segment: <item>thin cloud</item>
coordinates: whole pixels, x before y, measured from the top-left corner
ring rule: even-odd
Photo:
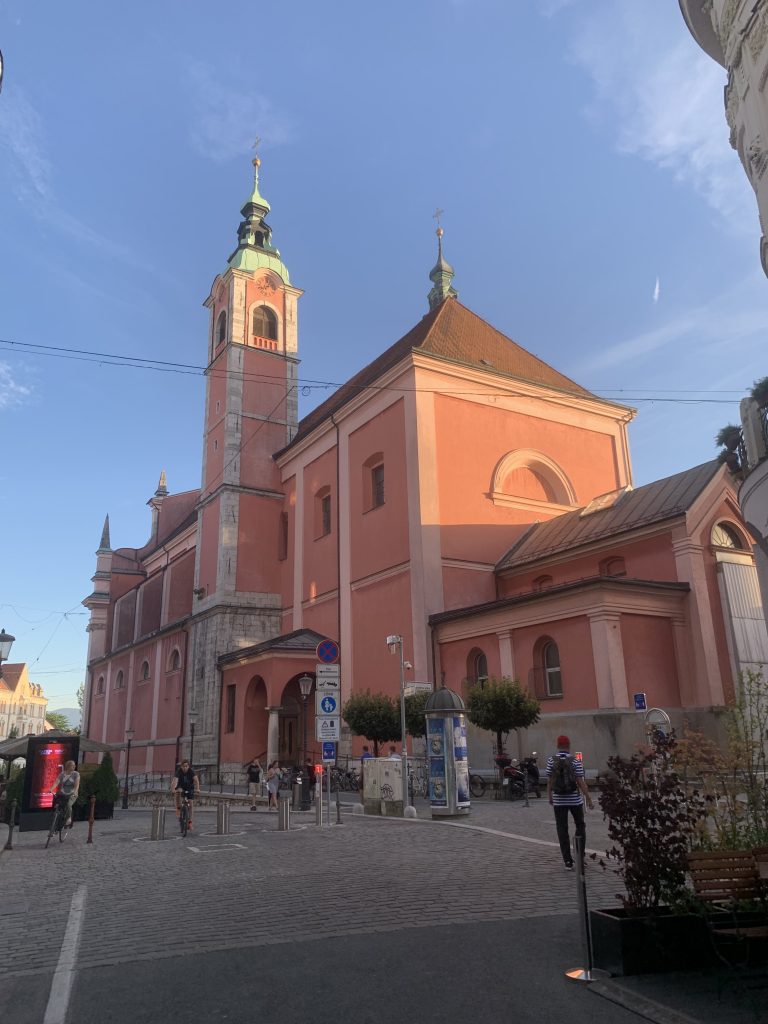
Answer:
[[[31,389],[15,380],[10,366],[4,362],[0,362],[0,410],[8,409],[22,405],[31,394]]]
[[[203,156],[220,163],[249,152],[258,134],[266,147],[280,145],[291,140],[293,129],[288,118],[276,110],[268,97],[252,92],[252,82],[244,81],[228,89],[215,79],[211,68],[199,61],[187,65],[187,72],[193,94],[193,122],[190,127],[190,136],[195,149]]]
[[[580,24],[571,46],[572,59],[594,80],[595,99],[588,112],[598,123],[614,128],[616,148],[621,152],[637,156],[671,172],[677,180],[693,187],[730,225],[746,232],[754,232],[754,198],[728,140],[728,130],[723,114],[722,91],[726,79],[724,70],[700,50],[686,31],[678,42],[663,48],[658,20],[645,6],[611,3],[609,13],[603,3],[582,11]],[[658,16],[681,18],[678,10]]]
[[[660,280],[658,276],[657,276],[654,288],[653,295],[653,300],[654,304],[658,304],[660,293]]]

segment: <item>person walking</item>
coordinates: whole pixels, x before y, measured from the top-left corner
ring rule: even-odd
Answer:
[[[249,763],[244,764],[248,786],[248,792],[251,799],[251,805],[250,810],[256,810],[256,799],[259,793],[262,770],[261,766],[257,758],[253,757]]]
[[[569,832],[569,813],[573,816],[575,827],[575,837],[581,837],[586,845],[586,832],[584,808],[585,799],[589,808],[593,809],[593,803],[586,784],[582,762],[571,755],[569,737],[561,734],[557,739],[557,752],[548,758],[546,769],[548,799],[553,807],[558,838],[563,859],[566,870],[572,870],[574,865]]]
[[[267,774],[268,808],[278,810],[278,796],[281,772],[278,761],[274,760],[268,767]]]

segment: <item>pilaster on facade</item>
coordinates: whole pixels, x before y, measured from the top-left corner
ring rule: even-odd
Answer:
[[[621,709],[630,707],[621,631],[620,614],[603,610],[588,614],[592,642],[598,699],[598,707],[603,708],[616,708]]]
[[[689,617],[693,641],[694,667],[694,703],[698,706],[721,705],[725,703],[725,692],[720,670],[713,615],[707,582],[703,557],[705,548],[687,536],[672,541],[678,580],[689,583]]]
[[[498,639],[500,662],[500,669],[502,677],[512,679],[516,678],[513,646],[512,643],[512,629],[501,630],[496,633]]]

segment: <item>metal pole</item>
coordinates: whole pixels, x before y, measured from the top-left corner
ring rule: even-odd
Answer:
[[[95,818],[95,808],[96,798],[94,794],[89,799],[89,815],[88,819],[89,827],[87,842],[87,844],[92,844],[93,840],[92,836],[93,832],[93,826]]]
[[[405,713],[405,696],[404,691],[405,679],[404,656],[404,641],[401,635],[399,639],[400,655],[400,701],[401,735],[402,744],[401,751],[402,766],[403,808],[403,816],[405,816],[405,809],[408,804],[408,781],[407,758],[406,722]]]
[[[3,850],[10,851],[13,849],[12,838],[13,831],[15,824],[15,820],[17,801],[14,799],[11,803],[10,808],[9,830],[8,837]]]
[[[128,802],[128,784],[130,759],[131,741],[131,737],[127,741],[126,763],[126,767],[122,805],[122,809],[127,809],[129,805]]]
[[[327,782],[327,795],[328,803],[327,824],[330,825],[331,821],[331,785],[330,770],[326,770]],[[321,778],[321,793],[322,791],[322,776]]]
[[[575,836],[575,863],[577,883],[577,898],[579,910],[582,953],[584,967],[572,969],[566,972],[566,977],[570,980],[584,982],[594,981],[592,945],[584,870],[585,840],[582,836]]]
[[[310,782],[306,763],[307,759],[307,718],[308,696],[302,694],[303,702],[303,740],[301,766],[301,810],[305,811],[311,809],[310,791]],[[320,782],[319,793],[320,799],[322,802],[322,777]]]
[[[195,729],[195,723],[193,720],[190,724],[190,767],[193,768],[194,743]]]

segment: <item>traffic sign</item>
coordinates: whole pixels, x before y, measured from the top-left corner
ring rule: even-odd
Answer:
[[[318,644],[316,650],[317,660],[325,664],[330,664],[338,661],[339,655],[339,646],[337,642],[331,639],[325,639]]]
[[[418,693],[425,692],[429,693],[433,692],[433,684],[430,682],[413,682],[404,685],[404,696],[412,696]]]
[[[339,699],[337,694],[318,690],[316,693],[316,716],[338,716],[339,712]]]
[[[647,703],[646,694],[641,692],[642,693],[635,693],[633,696],[634,702],[634,706],[636,711],[646,711],[647,707]]]
[[[340,739],[340,718],[321,717],[323,718],[316,718],[316,740],[320,742],[337,741]]]
[[[325,763],[330,762],[334,762],[336,758],[336,744],[332,741],[326,741],[322,743],[322,761]]]
[[[340,687],[340,667],[337,663],[328,665],[320,663],[316,665],[316,685],[318,689],[333,690],[338,690]]]

